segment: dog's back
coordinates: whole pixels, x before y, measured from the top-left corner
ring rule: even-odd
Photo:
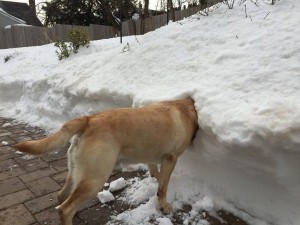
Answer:
[[[89,117],[89,124],[93,125],[88,127],[82,134],[82,138],[100,139],[104,142],[109,141],[117,144],[122,156],[130,158],[139,162],[158,161],[162,155],[178,149],[180,151],[188,146],[192,139],[197,129],[197,115],[194,106],[193,100],[189,99],[162,102],[139,108],[132,108],[109,110]]]

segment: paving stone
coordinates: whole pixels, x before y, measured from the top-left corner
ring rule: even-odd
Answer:
[[[31,133],[27,131],[26,131],[24,127],[25,126],[11,126],[13,127],[8,127],[6,128],[8,131],[14,133],[12,134],[25,135]]]
[[[20,166],[24,168],[26,171],[31,172],[42,169],[43,168],[49,167],[49,165],[45,162],[39,158],[34,159],[29,161],[23,162],[25,163],[20,163]]]
[[[18,163],[20,163],[32,160],[41,157],[37,155],[33,155],[24,153],[20,155],[21,156],[13,159]]]
[[[81,212],[82,211],[90,208],[100,204],[100,202],[98,198],[96,197],[94,198],[90,201],[79,208],[78,212]]]
[[[16,167],[12,167],[11,169],[0,173],[0,181],[10,178],[14,177],[27,173],[27,171],[17,165]]]
[[[51,166],[52,167],[56,169],[56,170],[60,172],[65,171],[68,169],[67,166],[67,164],[66,159],[61,159],[63,160],[59,160],[52,162],[49,163]]]
[[[47,136],[43,133],[37,133],[35,134],[30,134],[30,137],[34,140],[42,139],[43,138]]]
[[[88,225],[93,225],[106,224],[110,219],[112,209],[108,207],[103,207],[101,204],[97,205],[81,212],[77,213],[77,216]]]
[[[11,135],[12,133],[7,131],[5,132],[0,132],[0,137],[7,136]]]
[[[5,171],[10,170],[15,167],[17,167],[17,163],[12,159],[7,159],[9,160],[5,160],[1,162],[0,163],[0,172],[1,172]]]
[[[26,202],[25,205],[30,212],[34,214],[45,210],[51,207],[53,207],[53,208],[58,205],[57,196],[57,192],[53,192],[53,193],[48,194],[32,200]]]
[[[87,224],[79,219],[79,218],[75,216],[73,220],[73,225],[87,225]],[[98,225],[100,225],[99,223]]]
[[[61,186],[54,181],[54,180],[49,177],[45,177],[31,182],[26,183],[27,187],[32,191],[35,196],[39,197],[47,194],[61,189]]]
[[[68,173],[68,171],[63,171],[65,172],[61,172],[52,176],[52,180],[53,178],[57,183],[62,184],[64,183]]]
[[[45,177],[50,176],[57,173],[58,172],[54,169],[50,167],[46,167],[36,171],[25,174],[24,174],[18,177],[25,183],[29,183],[28,182],[32,181]]]
[[[57,149],[56,151],[50,152],[51,153],[45,155],[41,157],[45,162],[51,162],[63,159],[67,158],[66,157],[67,152],[66,149],[60,148],[62,149]]]
[[[23,203],[26,201],[33,199],[35,196],[27,189],[25,190],[24,190],[7,195],[0,197],[0,210],[2,210],[10,207],[13,206]]]
[[[76,225],[81,225],[86,224],[84,222],[75,215],[73,218],[73,224]]]
[[[18,155],[14,152],[8,152],[10,153],[1,154],[0,157],[0,162],[5,160],[15,158],[17,156],[18,158]]]
[[[7,136],[2,136],[4,137],[0,137],[0,147],[3,146],[7,146],[4,144],[2,144],[3,141],[8,143],[8,145],[12,145],[16,143],[17,142],[13,140]]]
[[[0,155],[3,154],[10,153],[11,152],[15,152],[15,151],[12,147],[8,146],[4,146],[0,147]]]
[[[21,142],[31,140],[33,139],[29,136],[27,135],[19,136],[21,135],[10,135],[9,137],[13,140],[17,142]]]
[[[56,209],[52,208],[41,212],[34,215],[36,219],[41,223],[38,224],[43,225],[61,225],[58,213]],[[73,221],[73,225],[86,225],[85,223],[81,221],[78,217],[74,216]],[[99,223],[98,225],[100,225]]]
[[[8,179],[0,182],[0,196],[3,196],[9,194],[26,189],[27,187],[23,184],[19,178],[15,177]]]
[[[34,126],[26,125],[25,128],[25,130],[33,134],[44,134],[45,136],[46,132],[44,130],[38,127]]]
[[[55,208],[50,208],[52,209],[45,210],[34,215],[34,216],[38,222],[42,225],[46,224],[49,225],[61,225],[59,217],[58,212]]]
[[[18,205],[13,207],[12,207],[2,211],[0,211],[0,217],[1,225],[27,225],[31,224],[35,222],[35,220],[28,210],[26,208],[24,205]]]
[[[9,132],[9,131],[3,128],[1,128],[4,123],[2,125],[0,122],[0,133],[4,133]]]

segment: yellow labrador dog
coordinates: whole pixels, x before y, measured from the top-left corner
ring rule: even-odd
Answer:
[[[140,108],[127,108],[110,110],[72,120],[65,123],[59,131],[41,140],[27,141],[14,145],[15,148],[23,152],[34,154],[41,154],[46,153],[66,144],[73,137],[71,144],[68,151],[68,166],[69,172],[64,186],[58,195],[60,206],[58,206],[59,215],[63,225],[72,225],[72,219],[78,209],[86,202],[95,196],[97,192],[101,189],[111,174],[115,166],[118,162],[123,160],[127,161],[147,163],[150,171],[150,174],[158,179],[159,183],[157,195],[162,212],[166,214],[170,213],[172,209],[171,205],[166,201],[166,194],[170,177],[178,158],[191,142],[195,134],[198,127],[197,122],[197,116],[192,99],[181,99],[183,100],[168,101],[152,104],[148,106]],[[160,172],[159,172],[156,165],[161,163]]]

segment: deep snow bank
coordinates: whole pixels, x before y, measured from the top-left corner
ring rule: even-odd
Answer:
[[[118,39],[113,39],[93,42],[89,49],[81,49],[80,53],[58,62],[53,45],[27,48],[0,50],[0,59],[12,54],[11,59],[6,63],[0,60],[0,115],[23,120],[50,130],[58,128],[63,121],[92,112],[115,107],[137,107],[154,101],[192,96],[195,100],[201,130],[197,135],[193,148],[185,153],[181,159],[175,173],[177,184],[171,186],[170,199],[177,200],[184,197],[188,199],[203,193],[212,196],[217,205],[229,207],[222,200],[265,220],[277,224],[299,224],[300,198],[300,178],[299,173],[300,151],[300,48],[299,44],[300,30],[300,3],[292,0],[278,1],[273,7],[261,1],[246,1],[241,5],[237,3],[232,11],[223,5],[207,17],[196,15],[142,36],[125,38],[131,49],[124,53]],[[189,185],[181,184],[189,178]],[[244,16],[246,7],[248,17]]]

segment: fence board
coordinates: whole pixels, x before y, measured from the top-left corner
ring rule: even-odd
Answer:
[[[175,11],[175,21],[178,21],[182,19],[181,16],[181,11]]]
[[[91,34],[90,38],[91,36],[91,40],[96,40],[97,38],[97,25],[95,24],[91,24],[89,28],[89,33]]]
[[[33,32],[34,31],[34,27],[29,27],[25,29],[22,30],[24,30],[25,44],[25,46],[33,46],[36,38],[35,39],[36,34],[35,36]],[[23,48],[24,44],[22,44],[22,46]]]
[[[42,45],[47,44],[52,42],[51,38],[50,37],[50,29],[52,28],[42,27],[35,27],[36,32],[35,30],[36,36],[35,34],[36,42],[33,44],[37,46],[38,45]]]
[[[13,45],[13,39],[11,31],[11,29],[4,29],[4,33],[5,41],[4,43],[6,44],[7,48],[11,48],[15,47]]]
[[[129,28],[129,21],[126,21],[122,23],[122,35],[125,36],[129,36],[130,33]]]
[[[16,47],[21,47],[26,46],[25,31],[25,29],[28,27],[22,26],[12,26],[11,30],[12,32],[13,41],[13,45]]]
[[[160,15],[153,17],[153,18],[155,25],[154,24],[155,28],[158,28],[162,26],[161,23],[162,25],[161,20],[161,16]]]
[[[160,14],[161,21],[160,19],[161,23],[161,26],[163,26],[167,25],[168,21],[167,23],[167,15],[166,14],[162,14],[161,16]]]
[[[4,49],[5,47],[5,38],[4,29],[2,30],[1,28],[0,33],[0,49]]]
[[[141,35],[142,34],[141,29],[141,20],[140,19],[136,21],[135,21],[136,35]]]

